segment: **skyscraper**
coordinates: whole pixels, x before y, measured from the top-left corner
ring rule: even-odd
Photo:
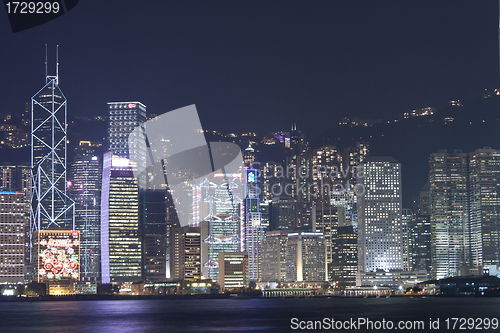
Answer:
[[[222,290],[228,290],[248,287],[248,253],[244,252],[220,252],[218,256],[219,268],[218,282]]]
[[[202,247],[202,252],[207,254],[206,261],[203,262],[203,276],[209,279],[218,280],[219,256],[219,252],[239,252],[242,246],[242,242],[245,238],[239,233],[244,231],[240,225],[242,222],[241,215],[243,214],[241,193],[241,173],[230,174],[226,173],[215,173],[209,176],[193,187],[195,193],[199,192],[199,196],[193,196],[193,216],[200,216],[202,230],[206,230],[207,234],[202,233],[203,242]]]
[[[328,280],[334,283],[338,287],[343,288],[356,285],[356,274],[358,270],[358,244],[356,230],[351,226],[343,226],[337,228],[334,236],[332,240],[332,247],[331,254],[332,258],[331,263],[328,264]]]
[[[101,257],[102,283],[108,283],[135,282],[141,280],[142,274],[142,262],[141,239],[139,224],[139,208],[137,179],[133,171],[136,166],[128,159],[113,155],[110,151],[103,156],[103,171],[101,201]]]
[[[261,259],[260,246],[263,236],[263,230],[261,222],[260,204],[258,182],[258,171],[255,169],[245,169],[245,189],[244,210],[244,214],[242,226],[244,229],[244,238],[242,250],[248,252],[248,268],[250,281],[260,281],[261,277]]]
[[[358,256],[360,273],[372,272],[380,269],[386,271],[403,269],[403,256],[401,222],[402,209],[401,204],[401,165],[393,157],[366,157],[359,167],[357,183],[363,190],[363,194],[358,196],[358,244],[359,252]]]
[[[286,279],[290,282],[315,281],[326,281],[326,250],[323,233],[301,232],[299,233],[289,233],[288,235],[286,253]]]
[[[202,274],[201,243],[202,245],[201,232],[200,227],[175,227],[171,229],[171,237],[170,248],[171,252],[170,256],[171,260],[171,269],[170,278],[176,280],[190,280],[188,281],[201,280]]]
[[[56,76],[46,76],[46,83],[31,99],[31,179],[32,183],[31,190],[31,205],[30,218],[31,224],[30,233],[53,227],[74,228],[74,202],[67,196],[66,189],[67,176],[66,170],[67,120],[67,101],[59,86],[58,65],[57,59]],[[34,237],[30,237],[31,245]]]
[[[25,245],[25,228],[28,222],[29,212],[26,197],[29,193],[16,191],[3,191],[0,188],[0,250],[0,283],[24,283]]]
[[[262,282],[286,282],[286,248],[288,231],[286,230],[267,231],[261,245]]]
[[[431,242],[432,272],[433,278],[440,279],[458,275],[460,268],[468,265],[470,260],[470,229],[468,217],[468,161],[467,154],[457,151],[450,153],[444,150],[430,155],[430,178],[431,226]]]
[[[414,216],[410,230],[410,243],[411,263],[413,271],[421,270],[425,270],[429,276],[430,274],[432,265],[431,264],[431,228],[430,215],[418,214]]]
[[[269,206],[269,230],[273,230],[286,229],[290,231],[296,229],[297,214],[296,209],[297,205],[295,199],[290,196],[284,195],[279,195],[273,197],[271,202]]]
[[[146,162],[146,149],[145,136],[139,137],[131,137],[129,145],[129,136],[136,127],[140,127],[143,134],[146,118],[146,107],[143,103],[137,102],[111,102],[107,103],[109,111],[108,142],[108,151],[110,151],[115,155],[130,159],[137,163],[143,161],[144,167],[139,166],[139,170],[144,170]]]
[[[111,102],[107,103],[109,113],[108,134],[108,147],[109,153],[104,154],[103,167],[101,205],[101,257],[102,283],[136,282],[142,278],[143,269],[143,259],[142,232],[145,227],[145,199],[146,175],[142,173],[136,177],[137,170],[146,170],[146,145],[145,136],[146,106],[138,101],[134,102]]]
[[[80,248],[81,268],[80,270],[82,278],[89,278],[95,281],[100,281],[101,264],[100,227],[101,192],[102,170],[101,158],[93,154],[91,148],[87,147],[87,149],[80,151],[70,165],[69,170],[69,176],[68,193],[75,203],[75,229],[80,231]],[[80,146],[86,146],[89,144],[80,142]]]
[[[404,271],[411,271],[412,269],[411,248],[411,244],[412,240],[410,236],[410,231],[412,223],[413,218],[413,214],[411,209],[402,209],[402,233],[403,255],[403,267]]]
[[[338,214],[337,207],[328,204],[317,207],[312,207],[312,232],[319,232],[324,235],[324,239],[326,246],[326,262],[327,264],[331,263],[332,259],[332,251],[333,239],[335,236],[338,226]]]
[[[166,196],[166,190],[159,190],[157,191],[148,189],[144,191],[144,203],[145,207],[142,227],[143,266],[144,267],[143,278],[148,281],[163,280],[167,277],[166,267],[167,257],[167,238],[170,230],[166,230],[171,226],[168,225],[169,219],[167,215]]]
[[[471,265],[475,267],[490,265],[500,266],[500,155],[500,151],[486,147],[469,154],[470,194],[471,252]]]

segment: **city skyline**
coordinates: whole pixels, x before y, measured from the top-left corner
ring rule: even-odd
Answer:
[[[500,240],[496,210],[499,168],[496,133],[500,90],[477,88],[498,83],[485,78],[493,65],[485,59],[481,70],[463,53],[448,46],[462,29],[446,10],[453,8],[453,17],[470,18],[485,9],[463,12],[466,6],[430,5],[435,11],[415,5],[365,5],[317,1],[296,25],[275,25],[282,21],[290,24],[304,6],[300,3],[262,5],[271,12],[258,12],[262,25],[252,34],[232,16],[212,25],[225,10],[239,11],[239,18],[256,13],[245,4],[213,5],[223,11],[205,18],[196,8],[192,17],[207,19],[207,31],[186,30],[176,38],[204,39],[211,30],[221,32],[216,41],[209,37],[211,56],[191,52],[201,45],[168,49],[159,41],[156,48],[146,42],[153,38],[140,25],[134,32],[123,26],[130,39],[122,45],[116,31],[103,29],[90,47],[79,51],[63,29],[75,23],[65,18],[74,16],[76,23],[87,5],[45,25],[14,35],[30,43],[18,45],[34,50],[35,31],[60,27],[54,37],[67,41],[67,65],[60,66],[59,46],[46,48],[45,84],[18,113],[12,102],[35,82],[33,64],[36,52],[29,52],[29,63],[13,78],[2,119],[2,152],[22,155],[29,145],[31,151],[30,224],[29,239],[33,269],[26,265],[26,279],[54,282],[53,278],[77,279],[75,286],[67,285],[55,293],[87,288],[86,283],[121,284],[121,290],[131,291],[133,283],[164,281],[171,275],[219,282],[223,290],[234,277],[240,285],[263,283],[262,276],[281,276],[285,258],[286,283],[308,282],[317,287],[331,278],[340,286],[398,284],[479,273],[484,269],[497,271]],[[253,43],[220,43],[226,37],[236,36],[244,30],[246,39],[275,49],[268,59]],[[178,226],[192,228],[200,247],[181,250],[184,231],[171,231]],[[169,78],[170,62],[158,59],[166,55],[184,56],[181,68],[190,70]],[[265,242],[266,231],[287,230],[285,248],[276,234],[275,241]],[[421,103],[424,98],[448,106],[421,105],[405,110],[408,101]],[[98,50],[102,51],[90,67],[78,60]],[[174,19],[155,28],[161,34],[180,23]],[[439,86],[443,76],[469,84]],[[423,209],[416,193],[429,181],[429,195],[422,189],[420,197],[429,209]],[[470,32],[492,32],[490,25],[476,25]],[[262,70],[249,71],[245,64],[250,58],[253,65],[262,64]],[[84,87],[86,75],[95,74],[92,89]],[[184,14],[185,7],[168,3],[163,6]],[[473,129],[482,131],[478,140],[465,138]],[[436,149],[436,144],[448,146],[457,145],[455,152]],[[239,264],[225,262],[225,253],[233,253]],[[194,269],[189,273],[179,270],[185,261]],[[273,263],[279,271],[262,266],[262,259]],[[272,21],[269,14],[278,11],[287,14]],[[26,83],[9,94],[19,77]],[[413,97],[405,94],[411,85],[418,86]],[[380,23],[367,31],[373,20],[370,9]],[[423,50],[436,51],[434,63]],[[133,18],[140,22],[145,15],[140,9]],[[3,176],[22,178],[17,170]],[[269,254],[278,252],[280,260],[271,261]],[[482,77],[463,81],[471,72]],[[4,170],[23,169],[18,162]],[[305,45],[289,44],[292,36]],[[420,62],[422,67],[417,75],[413,64]],[[218,67],[218,81],[209,81]],[[69,126],[67,108],[74,110]],[[423,17],[441,20],[419,23]],[[461,34],[460,41],[465,44],[470,36]],[[2,164],[7,163],[8,154],[0,156]],[[257,138],[253,130],[268,133]],[[353,259],[358,268],[354,282]],[[126,18],[128,2],[121,7]],[[97,72],[106,60],[106,71]],[[332,21],[340,13],[352,13]],[[187,250],[194,256],[181,258]],[[114,24],[113,16],[103,25]],[[243,58],[241,49],[251,50]],[[61,227],[59,235],[50,227]],[[31,145],[26,141],[30,127]],[[388,32],[382,38],[374,32]],[[4,183],[14,184],[12,179],[3,179]],[[387,14],[392,20],[380,21]],[[108,3],[100,9],[110,11]],[[435,29],[434,39],[427,33]],[[354,254],[354,236],[358,246]],[[327,57],[334,50],[337,57]],[[180,248],[169,248],[171,242]]]

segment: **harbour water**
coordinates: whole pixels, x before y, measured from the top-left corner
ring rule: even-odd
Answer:
[[[494,329],[493,318],[500,319],[500,298],[393,297],[389,298],[331,298],[263,299],[200,299],[117,300],[8,302],[0,302],[0,332],[48,332],[52,333],[81,332],[296,332],[315,324],[316,329],[306,331],[338,331],[385,332],[390,330],[389,325],[401,332],[463,332],[476,331],[480,322],[483,331],[491,332],[500,331],[500,325]],[[460,330],[460,321],[454,322],[451,318],[473,318],[476,326],[471,329],[465,323]],[[366,325],[359,325],[359,320],[365,320]],[[404,322],[404,326],[397,328],[398,322]],[[490,320],[486,330],[486,317]],[[423,323],[424,327],[416,327],[418,323]],[[376,328],[384,322],[384,327]]]

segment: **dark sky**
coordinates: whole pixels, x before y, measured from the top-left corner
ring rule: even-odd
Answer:
[[[332,1],[149,1],[107,0],[103,1],[81,1],[73,10],[52,22],[18,33],[11,33],[5,10],[0,10],[0,68],[2,111],[22,111],[25,102],[44,84],[44,44],[49,44],[49,68],[54,68],[56,43],[60,45],[60,85],[68,100],[68,112],[73,115],[82,114],[93,115],[106,113],[106,102],[138,100],[147,105],[148,113],[161,113],[196,103],[203,127],[227,131],[253,130],[265,135],[269,131],[288,129],[293,121],[311,137],[345,117],[393,118],[414,108],[445,105],[448,100],[476,96],[485,88],[498,87],[498,2],[493,0],[473,1],[358,1],[354,0]]]

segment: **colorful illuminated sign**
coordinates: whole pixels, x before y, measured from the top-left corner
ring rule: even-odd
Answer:
[[[256,183],[257,175],[257,170],[253,169],[247,169],[246,172],[247,183]]]
[[[58,280],[66,278],[79,279],[79,252],[80,244],[78,231],[66,230],[68,231],[41,231],[39,235],[39,257],[38,274],[40,280]]]

